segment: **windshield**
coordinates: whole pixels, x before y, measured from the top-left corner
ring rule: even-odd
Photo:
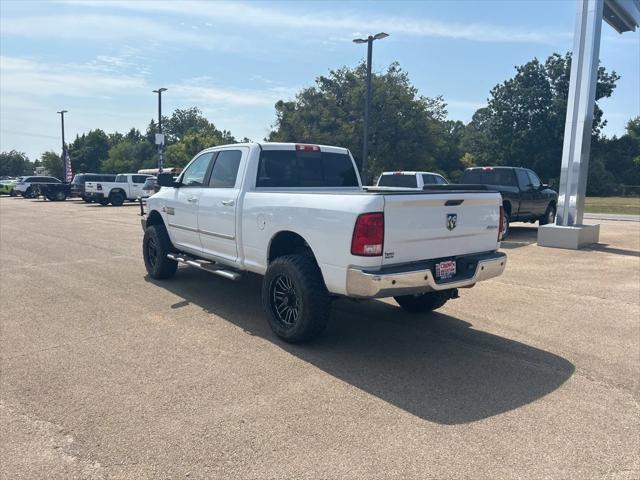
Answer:
[[[397,174],[393,174],[383,175],[379,178],[378,186],[391,187],[417,188],[417,178],[415,174]]]
[[[156,183],[156,177],[148,177],[145,182],[142,188],[146,190],[153,189]]]

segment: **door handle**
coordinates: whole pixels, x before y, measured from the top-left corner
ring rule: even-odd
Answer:
[[[225,200],[221,201],[222,205],[227,206],[232,206],[236,203],[235,202],[234,200]]]
[[[194,203],[197,202],[197,197],[191,197],[186,200],[190,203]]]

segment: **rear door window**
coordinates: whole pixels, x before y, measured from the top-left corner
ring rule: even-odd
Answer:
[[[210,187],[221,188],[231,188],[235,187],[239,167],[242,155],[241,150],[223,150],[218,153],[213,167],[209,184]]]

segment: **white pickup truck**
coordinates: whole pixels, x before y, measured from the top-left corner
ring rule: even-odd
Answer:
[[[501,215],[501,196],[495,192],[466,190],[447,185],[419,192],[415,191],[363,188],[352,156],[347,149],[332,146],[278,143],[250,143],[215,147],[202,151],[190,163],[175,182],[169,173],[157,176],[161,190],[149,198],[142,216],[144,261],[149,276],[156,279],[172,277],[176,272],[178,263],[185,263],[234,280],[247,271],[263,275],[262,300],[270,325],[277,335],[289,342],[306,340],[320,333],[328,323],[332,298],[348,297],[359,299],[393,297],[402,308],[411,312],[427,312],[438,308],[457,295],[459,289],[502,274],[506,264],[506,254],[498,252]]]
[[[85,197],[92,201],[96,201],[103,205],[107,205],[110,203],[115,206],[121,206],[125,200],[136,200],[143,193],[142,189],[149,174],[118,174],[113,182],[85,182]]]

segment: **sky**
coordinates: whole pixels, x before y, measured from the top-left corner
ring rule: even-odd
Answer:
[[[229,130],[235,137],[262,141],[275,121],[275,101],[293,99],[296,92],[314,83],[315,78],[345,65],[355,66],[366,57],[366,46],[352,43],[353,38],[384,31],[391,36],[374,43],[373,71],[384,71],[391,62],[398,61],[422,96],[444,95],[450,119],[468,122],[476,109],[486,104],[490,89],[515,74],[514,68],[536,57],[543,60],[555,52],[564,53],[572,49],[576,12],[576,0],[496,1],[413,1],[407,2],[339,1],[288,2],[52,1],[45,2],[2,0],[0,4],[0,150],[22,150],[33,160],[46,150],[61,151],[59,110],[66,109],[65,126],[67,142],[90,129],[125,132],[133,126],[144,131],[150,120],[157,117],[157,95],[151,91],[164,86],[163,115],[177,108],[198,107],[219,129]],[[605,23],[602,31],[601,64],[622,76],[612,98],[599,102],[608,123],[605,135],[622,135],[627,120],[640,114],[640,31],[619,35]]]

